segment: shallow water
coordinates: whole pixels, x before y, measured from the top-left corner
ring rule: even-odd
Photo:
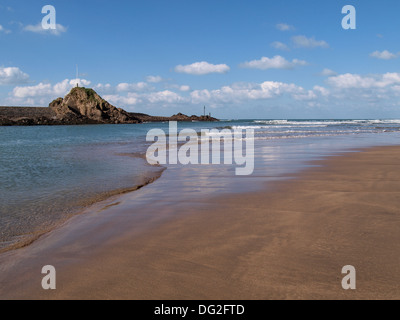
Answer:
[[[1,140],[0,147],[0,250],[22,243],[55,226],[92,203],[145,184],[160,173],[163,168],[148,165],[143,155],[150,143],[145,138],[148,131],[153,128],[159,128],[168,133],[169,123],[156,123],[133,125],[110,125],[35,127],[0,127]],[[266,182],[281,179],[282,175],[295,172],[307,166],[306,162],[343,151],[372,146],[400,144],[400,121],[396,120],[265,120],[239,120],[214,123],[180,123],[179,128],[192,128],[196,130],[218,128],[251,128],[255,130],[255,169],[251,176],[235,177],[235,165],[169,165],[165,178],[158,181],[159,187],[150,190],[159,190],[160,194],[146,194],[145,201],[157,198],[170,197],[176,201],[177,197],[185,201],[192,201],[197,197],[225,193],[253,191]]]
[[[135,127],[128,126],[57,126],[55,127],[0,127],[1,138],[0,147],[0,224],[1,228],[0,247],[8,246],[35,232],[45,231],[72,214],[92,203],[103,199],[113,194],[129,190],[146,183],[148,178],[152,177],[160,171],[160,167],[150,167],[141,155],[145,145],[137,142],[138,136]]]

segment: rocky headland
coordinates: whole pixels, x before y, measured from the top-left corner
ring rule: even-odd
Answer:
[[[91,124],[131,124],[147,122],[182,121],[219,121],[209,116],[189,116],[179,113],[170,117],[153,116],[141,113],[133,113],[125,111],[124,109],[115,107],[98,95],[93,89],[80,87],[75,87],[63,98],[58,98],[50,103],[48,107],[0,107],[0,126],[27,125],[68,125]]]

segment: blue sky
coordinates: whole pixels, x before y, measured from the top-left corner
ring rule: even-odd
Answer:
[[[160,115],[171,115],[175,113],[201,114],[204,104],[213,115],[222,118],[400,118],[400,18],[400,2],[396,0],[367,0],[361,1],[317,0],[246,1],[149,0],[144,1],[64,0],[1,0],[0,5],[0,105],[46,106],[54,99],[67,93],[76,82],[75,65],[79,66],[79,84],[91,87],[116,106],[127,110]],[[42,30],[42,6],[52,4],[56,10],[57,30]],[[342,29],[343,5],[352,5],[356,8],[357,30]]]

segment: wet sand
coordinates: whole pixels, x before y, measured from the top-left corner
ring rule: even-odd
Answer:
[[[296,179],[274,182],[273,186],[257,192],[203,198],[193,201],[160,199],[144,206],[153,197],[151,185],[135,193],[117,198],[107,204],[98,204],[87,213],[73,218],[60,228],[48,234],[27,247],[0,255],[0,299],[400,299],[400,293],[400,147],[380,147],[330,158],[313,163],[319,165],[296,175]],[[57,290],[45,291],[41,288],[41,267],[49,264],[55,266],[57,273]],[[346,265],[353,265],[357,271],[357,291],[346,291],[341,288],[342,268]]]

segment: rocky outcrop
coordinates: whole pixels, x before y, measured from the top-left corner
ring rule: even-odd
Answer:
[[[177,114],[172,116],[171,119],[174,121],[213,121],[217,121],[219,120],[208,115],[202,116],[195,116],[197,115],[188,116],[181,113],[179,113]]]
[[[76,87],[72,89],[70,93],[63,98],[59,98],[50,103],[49,108],[54,111],[59,119],[63,119],[67,116],[71,118],[83,118],[98,123],[111,123],[115,124],[124,123],[137,123],[142,122],[122,109],[118,109],[103,99],[92,89]]]
[[[115,107],[102,98],[92,89],[80,87],[75,87],[63,98],[58,98],[51,102],[47,108],[39,107],[0,107],[0,126],[27,125],[67,125],[90,124],[130,124],[146,122],[183,121],[219,121],[209,116],[189,116],[179,113],[171,117],[162,117],[152,116],[141,113],[130,113],[120,108]]]
[[[161,122],[172,121],[185,122],[206,121],[212,122],[219,121],[218,119],[208,116],[195,116],[197,115],[188,116],[181,113],[179,113],[170,117],[167,117],[153,116],[141,113],[129,113],[133,116],[139,119],[143,122]]]
[[[52,110],[48,108],[38,107],[0,107],[0,126],[23,125],[31,125],[42,124],[48,122],[52,122],[56,118],[56,114]]]

